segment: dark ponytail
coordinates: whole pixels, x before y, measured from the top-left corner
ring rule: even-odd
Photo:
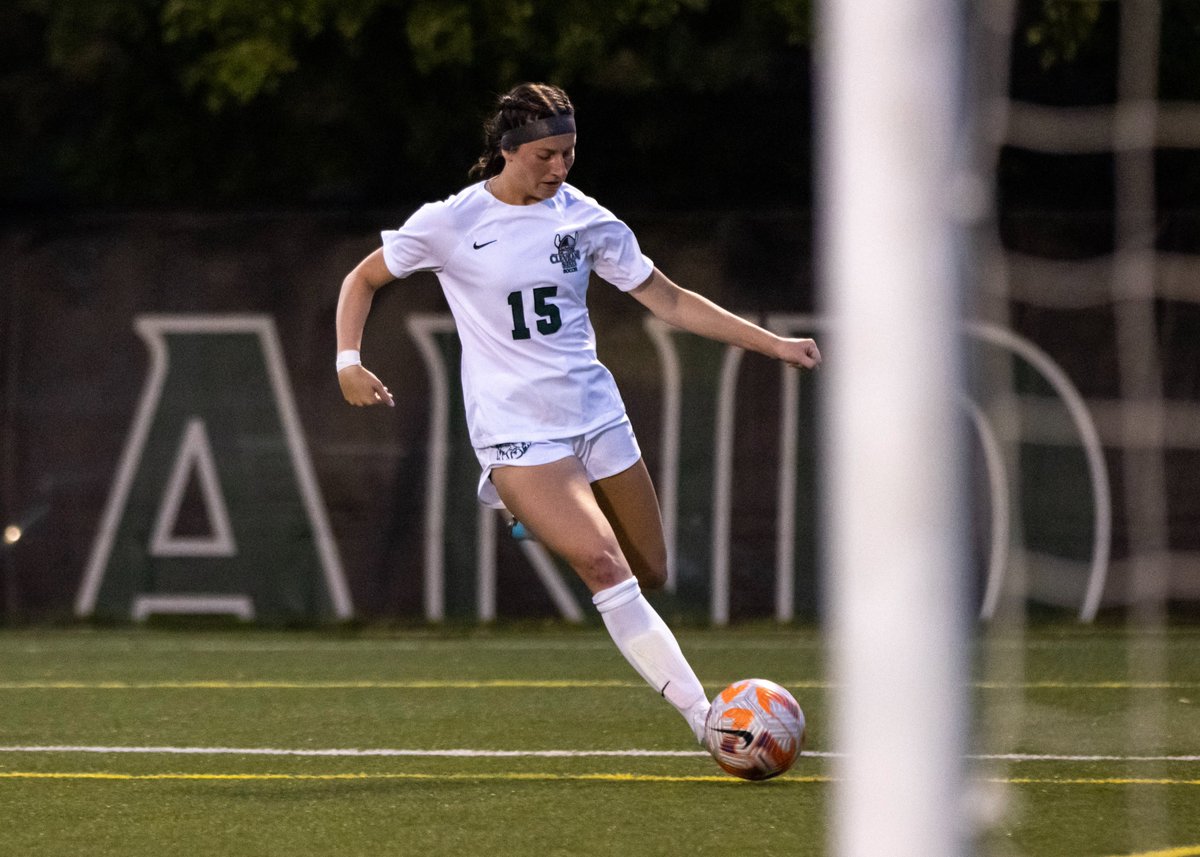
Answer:
[[[555,85],[535,83],[521,83],[499,97],[495,114],[484,122],[485,147],[478,160],[468,171],[471,178],[487,179],[496,176],[503,170],[505,162],[501,152],[500,141],[505,132],[531,122],[557,115],[573,115],[574,109],[565,91]]]

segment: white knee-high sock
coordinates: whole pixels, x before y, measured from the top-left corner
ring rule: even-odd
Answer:
[[[635,577],[593,595],[593,601],[617,647],[627,660],[650,685],[676,707],[691,727],[698,741],[703,741],[704,722],[709,706],[703,687],[683,655],[674,635],[642,594]]]

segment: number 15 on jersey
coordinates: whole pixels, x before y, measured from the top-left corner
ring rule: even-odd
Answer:
[[[557,295],[557,286],[544,286],[532,289],[532,302],[533,310],[537,317],[536,324],[537,331],[544,336],[552,335],[562,327],[560,309],[549,300]],[[531,339],[532,333],[525,319],[525,298],[521,291],[514,291],[508,295],[507,302],[511,309],[513,322],[512,339],[517,340]]]

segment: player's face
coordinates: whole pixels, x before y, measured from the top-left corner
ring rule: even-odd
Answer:
[[[524,143],[511,152],[504,153],[506,162],[502,175],[507,186],[521,197],[525,204],[541,201],[553,197],[566,178],[574,162],[576,134],[570,133]]]

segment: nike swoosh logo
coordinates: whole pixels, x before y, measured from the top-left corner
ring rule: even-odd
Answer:
[[[473,243],[473,249],[477,250],[496,242],[499,239],[493,239],[483,243]]]
[[[713,730],[719,733],[733,735],[741,738],[744,742],[743,749],[749,747],[754,738],[754,734],[746,730],[728,729],[717,728]]]

